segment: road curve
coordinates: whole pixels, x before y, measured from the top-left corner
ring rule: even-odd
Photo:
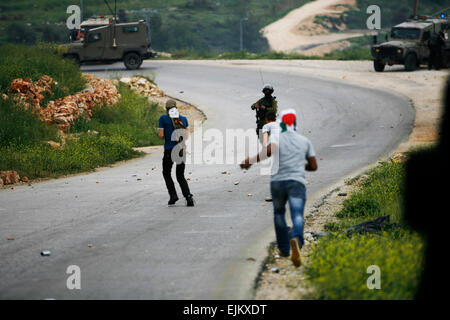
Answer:
[[[264,199],[269,193],[269,177],[259,175],[258,166],[243,174],[236,165],[189,165],[186,170],[197,204],[195,208],[186,208],[181,200],[175,208],[166,207],[168,198],[161,172],[161,151],[157,148],[153,154],[113,168],[103,169],[91,173],[0,191],[0,299],[239,299],[252,298],[253,282],[266,253],[266,246],[274,239],[271,205],[264,205]],[[308,195],[312,194],[336,182],[343,177],[385,155],[410,134],[415,114],[408,100],[401,96],[295,73],[289,67],[272,72],[262,67],[264,80],[273,84],[280,108],[295,108],[299,116],[299,131],[311,138],[320,159],[318,173],[309,174]],[[208,116],[204,129],[251,128],[255,126],[254,115],[249,107],[261,94],[261,73],[238,63],[222,66],[207,63],[154,61],[145,63],[140,73],[151,72],[155,74],[158,85],[170,95],[198,105]],[[97,75],[115,77],[133,72],[124,71],[120,63],[104,67],[82,67],[87,71]],[[81,290],[68,290],[66,270],[72,264],[81,268]],[[42,257],[39,253],[45,249],[51,250],[52,256]],[[222,175],[221,171],[228,171],[232,175]]]

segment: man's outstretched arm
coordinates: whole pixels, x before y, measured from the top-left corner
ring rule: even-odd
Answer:
[[[253,163],[257,163],[271,157],[272,153],[272,148],[274,148],[277,146],[272,147],[272,144],[269,144],[266,148],[262,148],[264,149],[257,155],[253,157],[248,157],[240,164],[241,169],[249,169],[252,165]]]

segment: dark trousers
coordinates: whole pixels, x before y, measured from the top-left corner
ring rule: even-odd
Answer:
[[[430,49],[429,64],[428,66],[431,71],[433,67],[437,70],[440,70],[442,66],[443,59],[442,55],[442,51],[440,47],[433,47]]]
[[[173,162],[171,157],[172,149],[164,151],[163,164],[163,176],[170,196],[177,195],[173,179],[172,178],[171,173],[174,162]],[[190,196],[190,190],[187,182],[184,176],[185,166],[185,162],[180,162],[182,163],[176,165],[176,177],[179,184],[182,190],[183,196],[186,197]]]

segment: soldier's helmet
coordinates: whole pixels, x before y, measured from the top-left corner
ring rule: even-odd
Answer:
[[[270,91],[271,95],[274,91],[274,89],[272,85],[268,84],[266,84],[263,89],[262,92],[265,93],[265,91]]]

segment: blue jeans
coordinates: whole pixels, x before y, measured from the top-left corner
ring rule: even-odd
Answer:
[[[304,243],[303,235],[304,227],[304,209],[306,201],[306,188],[302,183],[292,180],[285,181],[271,181],[271,191],[274,209],[274,219],[277,244],[279,249],[283,255],[290,255],[290,238],[297,238],[301,247]],[[286,223],[285,215],[287,202],[289,202],[291,217],[293,225],[291,235],[289,235],[289,229]]]

